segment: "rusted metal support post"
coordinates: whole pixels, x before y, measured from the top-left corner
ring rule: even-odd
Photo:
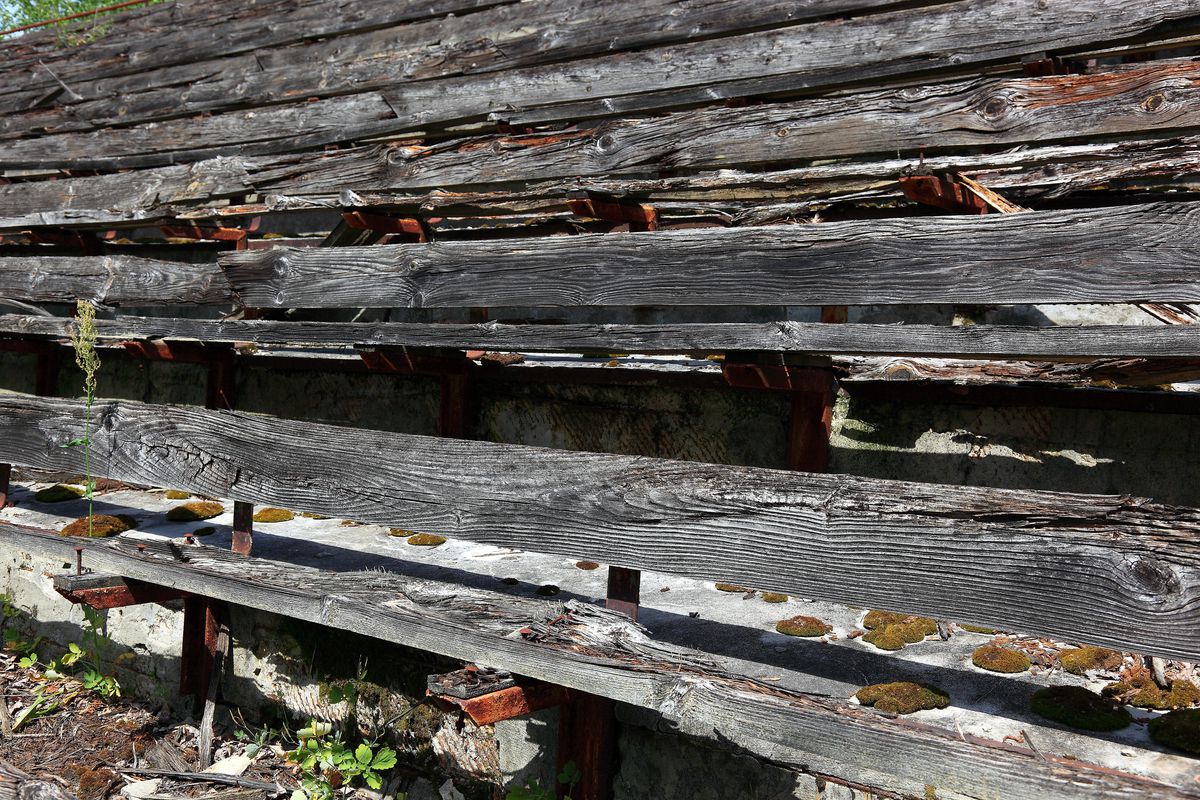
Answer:
[[[216,609],[217,600],[193,596],[185,599],[180,674],[180,694],[191,694],[199,705],[206,697],[216,655],[218,624]]]
[[[640,570],[614,566],[610,566],[608,570],[608,580],[606,602],[606,607],[625,614],[635,621],[637,620],[640,597]]]
[[[787,450],[787,467],[792,470],[812,472],[825,472],[828,466],[833,409],[836,391],[836,384],[830,369],[819,368],[801,368],[794,373],[798,384],[805,388],[793,392],[789,423]]]
[[[7,507],[9,502],[11,475],[11,464],[5,463],[0,463],[0,509]]]
[[[558,754],[558,769],[560,773],[567,763],[574,763],[580,776],[580,781],[570,792],[571,800],[608,800],[611,796],[617,756],[617,722],[615,716],[615,703],[610,699],[572,690],[568,693],[570,701],[561,705]],[[556,796],[561,799],[566,795],[569,787],[559,783]]]
[[[232,540],[231,548],[234,553],[245,556],[251,555],[253,535],[253,520],[254,506],[250,503],[234,501]]]

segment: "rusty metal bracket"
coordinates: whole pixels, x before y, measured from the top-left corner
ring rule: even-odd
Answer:
[[[95,234],[85,232],[66,229],[34,227],[24,232],[25,236],[33,243],[80,250],[84,255],[100,255],[100,241]],[[107,237],[115,232],[108,232]]]
[[[419,218],[401,218],[359,211],[350,211],[342,214],[342,220],[349,229],[366,230],[381,234],[388,234],[392,236],[388,243],[421,243],[428,242],[430,238],[428,228]]]
[[[464,669],[449,673],[428,676],[426,693],[447,710],[456,708],[467,714],[478,726],[525,716],[539,710],[559,705],[567,701],[567,690],[562,687],[535,680],[518,680],[509,673],[488,668],[470,665]]]
[[[258,230],[261,223],[261,217],[255,215],[246,226],[237,228],[228,228],[215,225],[203,225],[193,222],[178,222],[168,225],[161,225],[160,229],[165,236],[179,238],[233,242],[236,250],[244,250],[248,248],[248,238],[250,233]]]
[[[953,213],[983,215],[988,213],[989,207],[985,201],[969,189],[947,175],[943,176],[913,174],[900,177],[899,184],[905,196],[912,201],[941,208]]]
[[[53,577],[53,587],[61,595],[72,603],[86,605],[97,610],[113,609],[149,603],[162,603],[187,598],[189,594],[180,590],[114,575],[102,574],[85,574],[81,575],[57,575]]]
[[[653,206],[634,202],[608,194],[589,190],[573,190],[567,193],[567,204],[573,214],[577,216],[628,225],[630,231],[653,231],[659,229],[658,212]]]

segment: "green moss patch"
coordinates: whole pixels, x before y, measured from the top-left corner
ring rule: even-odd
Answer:
[[[981,634],[989,635],[993,635],[997,633],[996,629],[960,623],[956,623],[957,627],[964,631]]]
[[[718,582],[714,584],[715,588],[719,591],[733,593],[746,593],[752,591],[749,588],[735,584]]]
[[[442,545],[447,541],[446,537],[432,534],[422,533],[417,533],[408,537],[406,540],[409,545],[428,547],[434,547]]]
[[[972,663],[976,666],[989,671],[1004,673],[1019,673],[1028,670],[1031,665],[1031,661],[1025,654],[1018,651],[992,644],[978,647],[972,654]]]
[[[256,512],[252,518],[254,522],[267,523],[274,523],[290,521],[295,518],[295,514],[291,511],[284,509],[272,507],[264,507]]]
[[[935,686],[910,682],[893,682],[870,685],[862,688],[855,695],[859,702],[885,712],[896,714],[909,714],[918,711],[945,708],[950,704],[950,697],[945,691]]]
[[[301,516],[308,519],[321,520],[330,519],[326,516],[312,512],[302,512]]]
[[[84,489],[78,487],[62,484],[56,484],[56,485],[42,489],[34,494],[34,500],[45,503],[55,503],[79,499],[85,494]]]
[[[1060,663],[1065,670],[1074,674],[1082,675],[1091,670],[1106,669],[1115,669],[1121,666],[1123,658],[1120,653],[1106,648],[1089,646],[1065,650],[1059,654]]]
[[[1032,710],[1044,718],[1075,728],[1094,731],[1114,731],[1125,727],[1131,723],[1132,719],[1128,712],[1110,700],[1084,688],[1075,686],[1055,686],[1041,689],[1034,693],[1030,702]]]
[[[192,496],[189,492],[175,489],[169,489],[164,492],[164,498],[172,500],[186,500],[191,498]]]
[[[785,594],[770,592],[763,592],[760,596],[763,601],[769,603],[781,603],[786,602],[789,598],[789,596]]]
[[[1188,708],[1200,704],[1200,691],[1192,681],[1180,680],[1172,681],[1169,689],[1165,690],[1159,687],[1148,674],[1108,685],[1103,689],[1102,694],[1119,702],[1150,709],[1165,710]]]
[[[833,627],[816,617],[801,615],[779,621],[774,628],[779,633],[790,636],[807,637],[818,637],[830,632]]]
[[[578,561],[574,564],[576,568],[587,571],[598,569],[600,565],[598,563],[590,561]]]
[[[1189,710],[1175,710],[1150,721],[1148,728],[1151,739],[1159,744],[1193,754],[1200,755],[1200,708]]]
[[[167,512],[166,516],[169,521],[180,522],[200,521],[215,517],[224,512],[223,506],[219,503],[211,501],[193,501],[173,507]]]
[[[137,527],[137,520],[127,515],[93,515],[90,535],[89,532],[88,517],[82,517],[70,523],[60,530],[61,535],[71,537],[81,537],[102,538],[114,536]]]

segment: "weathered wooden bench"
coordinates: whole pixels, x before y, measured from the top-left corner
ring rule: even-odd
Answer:
[[[1200,326],[881,324],[847,320],[846,307],[931,305],[1150,304],[1167,316],[1200,299],[1194,267],[1200,204],[1156,189],[1195,190],[1195,62],[1185,57],[1116,64],[1128,52],[1175,55],[1200,30],[1200,3],[1150,2],[1116,8],[1090,0],[1032,10],[1020,2],[773,4],[516,4],[497,1],[360,9],[331,24],[323,2],[269,3],[258,12],[296,14],[264,34],[252,13],[232,16],[221,38],[149,50],[141,63],[116,56],[164,25],[206,18],[208,5],[157,10],[77,61],[36,48],[0,50],[17,82],[0,94],[0,163],[16,180],[0,188],[0,230],[27,235],[0,255],[0,299],[53,308],[84,298],[106,309],[158,309],[98,320],[100,338],[145,355],[208,365],[208,408],[101,399],[94,409],[93,451],[106,478],[235,500],[235,553],[194,542],[118,538],[85,544],[88,566],[128,582],[269,610],[444,654],[656,712],[662,724],[853,786],[910,797],[1193,797],[1200,791],[1177,776],[1137,776],[749,680],[690,650],[655,641],[635,626],[638,570],[722,581],[858,606],[893,609],[1188,661],[1200,661],[1200,512],[1135,497],[938,485],[824,474],[836,363],[889,357],[1018,361],[1013,375],[1076,386],[1119,372],[1131,383],[1166,383],[1200,375]],[[788,471],[466,440],[463,387],[478,350],[597,355],[620,353],[715,355],[730,384],[792,393]],[[393,573],[342,574],[252,556],[250,505],[267,504],[610,565],[609,608],[510,597],[465,603],[450,584],[432,587]],[[229,372],[250,344],[303,358],[333,350],[375,369],[441,378],[440,439],[237,412]],[[57,397],[46,375],[37,396],[0,393],[0,462],[39,470],[80,471],[83,402]],[[321,247],[258,249],[272,242],[221,226],[255,215],[330,208],[346,214]],[[97,230],[204,220],[192,233],[240,243],[218,259],[189,248],[190,264],[162,246],[104,244]],[[999,214],[946,171],[995,176],[987,185],[1022,198],[1106,185],[1118,190],[1094,206]],[[61,314],[0,314],[0,345],[58,359],[74,322]],[[905,197],[900,172],[910,167],[939,192],[945,215],[870,216]],[[27,552],[70,560],[74,541],[0,521],[0,537]],[[447,44],[512,27],[524,32],[500,49],[483,40],[456,53],[426,52],[433,31]],[[418,132],[435,143],[361,144],[326,153],[313,149]],[[580,15],[551,46],[540,35],[567,10]],[[347,322],[353,309],[392,309],[396,321]],[[212,73],[202,92],[180,98],[177,83]],[[629,310],[649,305],[679,312],[648,323]],[[818,212],[846,217],[812,224],[778,224]],[[1072,60],[1092,61],[1089,74],[1054,74]],[[748,97],[772,101],[729,109],[707,103]],[[823,308],[798,321],[776,312],[780,307]],[[361,246],[388,234],[408,243]],[[0,499],[8,496],[8,469],[0,466]],[[486,309],[521,309],[488,322]]]

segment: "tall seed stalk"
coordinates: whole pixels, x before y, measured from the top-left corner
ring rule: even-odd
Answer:
[[[85,433],[84,438],[71,441],[66,446],[77,446],[81,444],[84,448],[86,489],[85,496],[88,502],[87,516],[88,522],[88,538],[93,535],[93,501],[96,482],[93,478],[90,465],[90,441],[92,418],[92,407],[96,394],[97,380],[96,376],[100,366],[100,360],[96,352],[95,308],[88,300],[77,300],[76,323],[71,333],[71,343],[75,353],[75,362],[84,374],[84,386],[86,394]]]

